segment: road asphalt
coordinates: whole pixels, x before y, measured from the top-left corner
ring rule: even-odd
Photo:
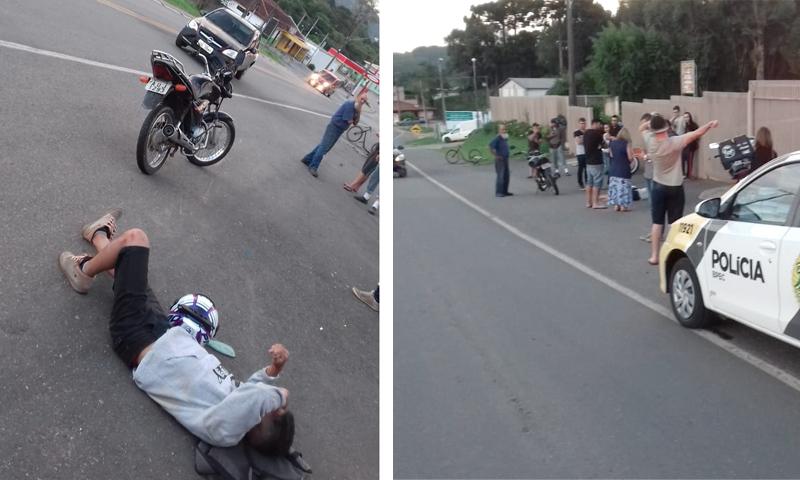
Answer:
[[[303,452],[318,478],[372,479],[378,476],[378,316],[353,298],[351,287],[372,288],[378,280],[378,221],[340,185],[355,176],[364,158],[342,139],[324,160],[318,178],[312,178],[298,160],[318,142],[329,118],[343,98],[328,99],[309,88],[301,76],[285,76],[266,58],[232,87],[238,96],[225,102],[222,109],[235,119],[236,141],[226,160],[202,170],[177,154],[154,176],[141,175],[135,161],[136,139],[147,111],[140,107],[145,92],[135,73],[111,67],[148,72],[151,49],[174,53],[191,73],[201,71],[201,64],[174,46],[175,36],[186,19],[152,0],[86,0],[63,2],[10,0],[0,16],[0,111],[4,120],[0,141],[0,203],[3,207],[1,292],[0,353],[4,366],[0,379],[0,451],[0,478],[152,478],[197,479],[193,469],[193,438],[133,384],[130,373],[111,351],[107,325],[112,299],[110,278],[97,278],[88,296],[71,291],[55,263],[61,250],[88,251],[78,232],[81,226],[115,205],[125,209],[120,228],[142,227],[151,238],[150,284],[163,305],[188,292],[206,292],[220,310],[220,339],[236,348],[237,358],[221,360],[239,379],[268,364],[267,349],[274,342],[286,344],[291,357],[279,383],[291,391],[290,404],[297,421],[296,447]],[[376,124],[377,113],[367,112],[364,122]],[[39,49],[69,58],[30,52]]]
[[[407,161],[453,193],[448,193],[411,167],[408,178],[394,180],[394,469],[396,478],[798,478],[800,467],[792,439],[800,433],[800,410],[797,391],[593,277],[519,238],[527,235],[659,305],[668,307],[668,299],[658,291],[657,270],[646,263],[649,246],[637,238],[649,230],[647,202],[636,202],[633,213],[587,210],[574,175],[560,178],[561,196],[536,192],[523,161],[512,161],[511,197],[495,199],[493,166],[448,165],[439,151],[408,148]],[[723,322],[713,334],[795,376],[800,376],[800,351],[732,322]],[[722,186],[711,181],[688,181],[687,212],[701,195]],[[632,183],[644,184],[639,174]]]

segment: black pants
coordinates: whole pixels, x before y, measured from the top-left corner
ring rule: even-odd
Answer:
[[[578,184],[580,188],[585,188],[586,172],[586,154],[582,155],[577,155],[578,167],[577,177]]]
[[[141,246],[131,246],[121,249],[115,266],[114,299],[109,327],[112,340],[112,347],[116,354],[129,366],[133,366],[136,359],[143,349],[157,340],[169,327],[167,316],[148,284],[149,249]]]
[[[496,195],[504,195],[508,193],[509,183],[510,179],[509,162],[508,157],[499,156],[495,158],[495,167],[497,176],[496,181],[496,187],[495,191]]]
[[[651,194],[651,207],[652,223],[658,225],[664,225],[664,218],[667,217],[667,221],[670,225],[683,216],[683,212],[685,203],[685,196],[683,186],[665,186],[654,181]]]

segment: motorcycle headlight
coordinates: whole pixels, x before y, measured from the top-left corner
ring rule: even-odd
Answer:
[[[188,27],[196,31],[198,30],[199,26],[199,25],[196,19],[192,19],[188,24]]]
[[[400,154],[395,157],[395,161],[399,162],[400,161],[404,161],[405,159],[404,154]]]
[[[319,78],[319,75],[315,73],[310,76],[311,81],[312,80],[316,80],[315,81]]]
[[[227,57],[232,59],[236,59],[238,55],[238,52],[234,50],[230,49],[227,49],[222,51],[223,55],[227,56]]]
[[[324,82],[323,81],[322,86],[325,88],[329,86],[329,83],[328,82]]]

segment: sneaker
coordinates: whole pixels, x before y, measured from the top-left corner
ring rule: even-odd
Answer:
[[[59,264],[60,268],[64,274],[72,288],[79,293],[86,294],[94,279],[82,272],[79,266],[81,261],[90,255],[83,254],[79,255],[75,255],[68,251],[64,251],[59,258]]]
[[[303,158],[299,161],[303,164],[307,166],[309,165],[309,161],[304,158]]]
[[[318,174],[317,169],[316,169],[309,167],[308,170],[311,175],[316,178],[318,177]]]
[[[109,240],[111,240],[117,229],[116,221],[122,216],[122,209],[115,208],[108,211],[101,217],[97,220],[91,223],[85,225],[82,229],[82,236],[87,242],[91,243],[93,237],[96,232],[102,228],[108,228],[110,233]]]
[[[571,175],[568,170],[568,169],[565,168],[564,172],[565,176],[571,176]]]
[[[368,291],[360,290],[355,287],[352,287],[352,291],[355,297],[366,305],[373,310],[377,312],[379,311],[379,303],[375,299],[372,291]]]
[[[639,239],[645,242],[650,243],[651,241],[651,234],[647,234],[647,235],[640,236]]]
[[[368,199],[361,195],[356,195],[352,198],[354,198],[358,201],[364,204],[367,204],[368,200]]]

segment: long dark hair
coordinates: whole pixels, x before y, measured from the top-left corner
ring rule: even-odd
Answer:
[[[689,116],[689,120],[686,125],[685,131],[693,131],[698,129],[699,125],[695,122],[691,113],[687,111],[683,114]]]

